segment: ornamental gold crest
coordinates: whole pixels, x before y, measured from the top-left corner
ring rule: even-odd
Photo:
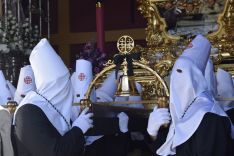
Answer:
[[[124,35],[125,36],[121,36],[118,40],[117,43],[117,47],[120,53],[125,54],[129,53],[133,50],[134,46],[134,41],[130,36]]]

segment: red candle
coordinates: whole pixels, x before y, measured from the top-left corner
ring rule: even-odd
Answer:
[[[104,27],[103,12],[103,8],[100,2],[97,2],[96,7],[96,22],[97,38],[97,48],[98,48],[102,51],[100,52],[104,52],[104,46],[105,38]]]

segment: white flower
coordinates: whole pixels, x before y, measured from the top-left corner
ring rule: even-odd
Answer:
[[[0,51],[3,53],[8,53],[10,50],[7,46],[6,44],[0,44]]]
[[[8,17],[9,19],[13,17],[12,14],[8,14]]]
[[[22,44],[26,47],[28,46],[28,43],[26,43]]]
[[[13,26],[11,27],[15,27],[14,24],[15,26],[16,22],[17,21],[13,20],[10,22]]]
[[[16,40],[14,41],[18,40],[18,38],[16,35],[13,40]]]
[[[16,43],[14,42],[10,43],[9,42],[9,47],[12,49],[16,49]]]
[[[1,52],[5,54],[10,52],[10,49],[9,49],[2,51],[0,49]]]
[[[23,50],[23,46],[22,45],[18,45],[18,48],[21,50]]]
[[[30,54],[32,50],[33,49],[26,49],[25,53],[26,55],[30,55]]]
[[[0,44],[0,50],[6,50],[7,49],[7,45],[5,44]]]
[[[21,26],[26,27],[30,24],[26,23],[25,23]]]
[[[3,38],[2,39],[3,42],[7,42],[8,41],[5,37]]]
[[[12,29],[10,32],[11,35],[15,33],[14,32]]]

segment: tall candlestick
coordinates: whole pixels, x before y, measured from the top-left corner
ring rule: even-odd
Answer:
[[[39,0],[39,32],[40,38],[42,35],[42,2],[43,1]]]
[[[17,0],[17,17],[18,19],[17,20],[20,27],[20,21],[21,23],[20,19],[21,17],[20,10],[20,0]]]
[[[50,2],[51,1],[47,0],[47,18],[48,22],[47,20],[48,24],[47,22],[47,27],[48,31],[47,29],[48,36],[48,39],[50,39]]]
[[[7,17],[7,8],[8,10],[7,5],[7,0],[4,0],[4,20],[5,28],[6,30],[8,26]]]
[[[29,11],[29,25],[31,31],[32,25],[32,4],[31,0],[29,0],[29,7],[28,5]]]
[[[0,0],[0,18],[1,18],[3,14],[2,5],[3,7],[2,3],[3,5],[2,1],[3,0]]]
[[[97,47],[103,52],[104,52],[105,36],[104,29],[104,25],[103,22],[104,24],[103,20],[104,22],[103,17],[103,8],[100,2],[97,2],[96,7],[96,22],[97,38]]]

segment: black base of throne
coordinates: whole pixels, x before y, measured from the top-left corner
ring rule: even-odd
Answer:
[[[129,131],[136,131],[145,132],[147,127],[148,119],[148,112],[143,109],[140,112],[139,109],[132,109],[121,107],[105,106],[97,105],[93,105],[92,107],[92,111],[94,114],[93,120],[94,122],[94,127],[87,132],[86,135],[105,135],[114,134],[120,132],[119,127],[119,120],[117,116],[119,112],[124,112],[128,115],[129,119],[128,127]]]

